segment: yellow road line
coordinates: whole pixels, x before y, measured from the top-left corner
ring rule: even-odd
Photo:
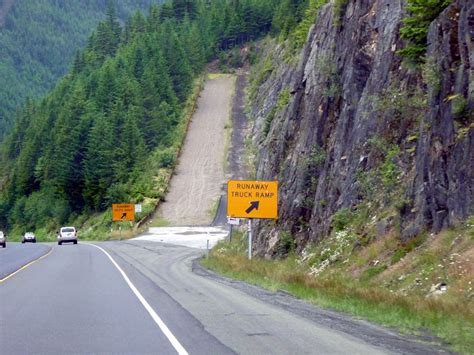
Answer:
[[[52,247],[49,252],[46,254],[34,260],[23,266],[19,269],[8,275],[2,279],[0,279],[0,284],[21,271],[27,268],[33,264],[48,256],[52,253],[53,249]]]

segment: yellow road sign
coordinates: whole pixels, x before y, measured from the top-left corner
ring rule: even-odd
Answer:
[[[227,214],[229,217],[244,218],[267,219],[278,219],[278,181],[242,181],[232,180],[228,182],[228,199]]]
[[[113,204],[112,207],[112,217],[113,221],[134,221],[135,219],[135,205],[133,204]]]

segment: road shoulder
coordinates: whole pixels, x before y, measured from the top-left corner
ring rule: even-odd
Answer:
[[[192,272],[198,275],[236,289],[262,301],[283,309],[325,327],[339,331],[348,334],[364,341],[369,344],[399,353],[421,354],[434,353],[451,353],[448,349],[437,343],[437,339],[430,337],[417,337],[399,334],[397,331],[377,325],[367,321],[353,318],[348,315],[335,311],[319,307],[308,303],[295,297],[284,290],[280,290],[273,292],[245,282],[228,278],[218,274],[202,266],[200,263],[201,258],[195,258],[192,263]]]

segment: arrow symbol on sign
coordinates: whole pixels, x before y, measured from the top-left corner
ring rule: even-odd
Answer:
[[[246,211],[247,214],[251,213],[254,209],[258,210],[259,206],[259,201],[252,201],[254,202],[250,202],[250,206]]]
[[[122,214],[121,219],[125,219],[127,215],[127,213],[123,213],[123,216]]]

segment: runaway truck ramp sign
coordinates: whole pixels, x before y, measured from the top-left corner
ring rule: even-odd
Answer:
[[[265,219],[278,219],[278,181],[246,181],[230,180],[228,183],[228,197],[227,216],[234,218]]]
[[[133,204],[112,204],[112,220],[115,221],[132,221],[132,223],[135,219],[135,205]]]

